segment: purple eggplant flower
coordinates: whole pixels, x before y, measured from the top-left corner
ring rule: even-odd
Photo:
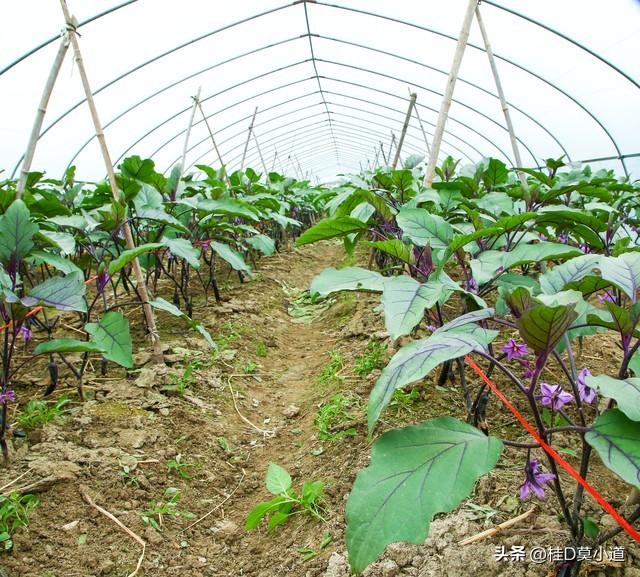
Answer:
[[[10,402],[15,402],[16,400],[16,395],[15,391],[11,389],[8,389],[4,392],[0,393],[0,405],[4,405]]]
[[[32,332],[26,325],[22,325],[19,329],[18,334],[24,339],[25,343],[28,343],[32,338]]]
[[[591,253],[591,248],[588,244],[584,243],[580,245],[580,249],[584,254],[588,254]]]
[[[541,467],[535,459],[532,459],[527,462],[525,466],[525,479],[519,489],[519,496],[522,501],[526,500],[529,495],[533,494],[541,500],[545,499],[544,485],[555,479],[555,475],[550,473],[543,473]]]
[[[559,234],[557,238],[559,242],[564,244],[568,244],[569,238],[569,237],[568,233],[564,232],[563,232]]]
[[[567,392],[559,385],[554,385],[546,383],[541,383],[540,387],[542,392],[541,401],[542,404],[550,407],[554,410],[559,410],[566,404],[570,402],[574,399],[573,395]]]
[[[110,279],[110,275],[104,271],[99,274],[96,280],[96,287],[99,294],[103,293]]]
[[[510,338],[505,345],[499,348],[506,354],[508,360],[510,361],[515,358],[522,357],[528,354],[527,347],[525,343],[520,343],[516,342],[513,338]]]
[[[541,233],[540,232],[539,237],[540,241],[547,241],[548,239],[549,238],[545,235]]]
[[[438,329],[437,328],[435,325],[430,324],[426,326],[427,330],[433,333],[434,332]]]
[[[207,250],[209,250],[208,249],[210,245],[210,240],[204,240],[203,242],[202,240],[201,247],[203,252]]]
[[[465,290],[472,293],[477,294],[478,289],[478,285],[475,279],[473,278],[469,278],[471,279],[465,280],[464,285]]]
[[[586,384],[586,378],[591,375],[591,373],[588,368],[583,368],[579,373],[577,378],[578,394],[581,401],[588,404],[592,404],[597,397],[597,391]]]
[[[600,304],[603,304],[608,301],[609,302],[614,302],[615,304],[615,296],[609,292],[610,291],[604,290],[604,295],[600,294],[598,296],[598,300]]]

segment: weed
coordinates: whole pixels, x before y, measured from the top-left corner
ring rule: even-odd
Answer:
[[[26,494],[22,495],[16,492],[13,492],[6,496],[0,496],[0,542],[5,550],[10,550],[13,546],[12,536],[16,529],[20,527],[28,524],[30,514],[39,503],[37,496],[32,494]]]
[[[182,455],[178,454],[174,459],[170,459],[166,462],[169,473],[173,472],[177,473],[180,477],[184,479],[191,480],[192,478],[187,469],[194,466],[182,461]]]
[[[222,448],[225,453],[232,453],[233,451],[229,442],[224,436],[218,436],[217,439],[218,445]]]
[[[124,484],[138,488],[140,485],[139,479],[137,477],[133,472],[135,470],[135,466],[133,467],[119,461],[120,467],[120,476]]]
[[[301,547],[296,550],[300,553],[304,562],[308,561],[318,556],[322,550],[328,546],[332,542],[333,538],[332,534],[328,532],[324,532],[322,539],[317,550],[310,547]]]
[[[356,358],[354,366],[354,372],[358,375],[364,377],[369,375],[374,369],[381,368],[383,364],[383,357],[387,347],[382,344],[380,340],[374,337],[368,342],[366,350],[363,354]]]
[[[349,411],[357,406],[358,403],[356,398],[340,393],[330,398],[327,402],[321,404],[316,414],[314,422],[318,430],[318,437],[322,440],[336,440],[348,436],[353,436],[357,433],[355,427],[347,427],[356,417]]]
[[[275,497],[269,501],[259,503],[249,514],[244,527],[248,530],[255,529],[263,518],[269,517],[268,530],[272,530],[284,523],[292,516],[299,513],[305,513],[319,520],[324,521],[319,503],[323,493],[324,485],[323,481],[305,481],[299,494],[292,487],[292,479],[288,472],[277,464],[270,463],[265,480],[267,489]]]
[[[226,349],[241,338],[243,330],[241,326],[231,321],[228,321],[222,324],[220,332],[214,339],[220,352]]]
[[[56,401],[54,405],[50,405],[45,401],[34,399],[28,402],[26,406],[16,415],[16,423],[21,429],[28,430],[34,429],[58,418],[62,413],[62,408],[71,401],[64,397]]]
[[[176,488],[170,487],[165,490],[163,497],[166,499],[163,501],[150,501],[150,508],[141,514],[142,521],[145,525],[150,526],[160,532],[164,525],[164,517],[175,517],[192,518],[196,516],[192,513],[178,508],[178,504],[181,497],[180,491]]]
[[[344,357],[338,352],[334,350],[328,352],[331,360],[328,364],[324,366],[320,374],[316,378],[316,383],[322,386],[328,387],[333,386],[338,386],[343,383],[344,379],[340,374],[343,369],[344,369],[345,365]]]
[[[190,361],[184,368],[184,372],[180,375],[175,373],[169,375],[170,382],[160,388],[161,391],[166,392],[170,394],[182,396],[187,391],[185,390],[195,382],[192,374],[195,368],[194,361]]]
[[[255,362],[252,360],[248,360],[242,368],[243,372],[247,374],[253,373],[258,367],[259,365]]]
[[[393,395],[392,399],[389,404],[390,407],[395,407],[399,413],[403,410],[410,410],[411,405],[417,400],[419,399],[420,395],[419,391],[415,388],[413,388],[408,392],[406,392],[401,389],[396,390]]]
[[[266,344],[262,341],[258,341],[256,344],[256,355],[263,358],[267,356],[268,352],[268,349]]]

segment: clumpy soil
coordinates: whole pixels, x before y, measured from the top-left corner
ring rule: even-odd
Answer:
[[[22,477],[1,491],[27,487],[41,499],[27,526],[15,532],[13,551],[0,557],[0,565],[9,577],[124,577],[133,572],[141,552],[141,544],[89,502],[109,512],[147,544],[139,575],[207,577],[348,577],[344,539],[344,508],[355,474],[368,463],[365,410],[368,393],[395,346],[387,341],[380,315],[373,310],[379,301],[376,295],[346,294],[315,305],[302,295],[313,277],[327,266],[338,266],[344,257],[340,244],[323,243],[261,260],[254,280],[223,286],[224,303],[197,301],[193,315],[205,324],[221,348],[216,354],[172,317],[160,317],[160,327],[166,346],[167,367],[152,366],[144,342],[135,357],[136,371],[113,368],[105,378],[92,375],[86,382],[87,401],[71,403],[62,417],[29,434],[26,440],[15,440],[10,463],[0,473],[0,486]],[[496,469],[480,481],[474,493],[453,513],[439,516],[432,522],[429,539],[422,545],[393,544],[364,574],[371,577],[464,575],[533,577],[553,575],[552,564],[494,561],[495,546],[565,546],[568,537],[552,505],[545,512],[537,505],[516,500],[522,477],[522,454],[508,448]],[[324,481],[323,522],[298,514],[272,533],[263,526],[249,533],[243,528],[248,512],[259,502],[270,498],[263,481],[270,462],[288,469],[298,490],[305,480]],[[392,404],[382,418],[380,431],[448,413],[464,419],[464,406],[455,385],[433,387],[437,375],[429,375],[417,398]],[[620,535],[614,541],[626,548],[626,563],[586,563],[581,574],[596,577],[640,577],[640,552],[633,542]],[[342,420],[332,424],[333,440],[321,440],[315,420],[319,406],[340,393],[350,400]],[[160,532],[143,522],[142,515],[168,499],[167,488],[179,490],[178,508],[185,516],[162,515]],[[596,463],[592,479],[616,507],[623,507],[625,487]],[[536,506],[535,512],[523,523],[469,546],[456,543]],[[368,376],[360,376],[354,368],[373,337],[377,337],[385,358]],[[508,414],[494,406],[495,426],[506,436],[526,441]],[[586,509],[605,530],[616,525],[588,498]],[[25,375],[23,389],[36,398],[42,393],[42,376]],[[55,394],[76,398],[72,379]],[[599,344],[584,353],[604,360]]]

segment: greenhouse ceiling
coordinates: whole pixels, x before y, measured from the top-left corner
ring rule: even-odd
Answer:
[[[425,155],[434,131],[467,2],[462,0],[336,2],[255,0],[232,2],[141,0],[115,2],[70,0],[69,7],[79,22],[80,44],[114,164],[131,154],[152,158],[161,172],[180,162],[195,95],[200,91],[201,110],[196,113],[186,155],[187,170],[200,163],[219,165],[203,115],[207,120],[229,171],[245,165],[326,180],[387,161],[402,130],[412,91],[417,95],[416,111],[412,114],[401,155]],[[524,165],[537,166],[547,157],[561,157],[640,178],[640,1],[624,0],[612,2],[484,0],[480,7],[495,56]],[[25,24],[6,26],[0,41],[0,163],[6,176],[17,175],[44,85],[58,49],[64,20],[58,0],[27,0],[2,4],[2,22]],[[474,162],[490,155],[516,166],[504,116],[478,24],[474,21],[460,70],[440,154]],[[51,97],[32,168],[57,177],[70,165],[78,165],[77,177],[93,181],[104,177],[104,168],[75,62],[69,50]],[[253,136],[247,141],[248,129],[257,107]]]

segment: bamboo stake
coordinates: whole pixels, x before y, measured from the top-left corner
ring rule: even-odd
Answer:
[[[427,154],[429,155],[430,153],[430,146],[429,141],[420,116],[419,111],[417,106],[414,106],[414,111],[420,127],[426,147]],[[410,94],[411,92],[410,88],[409,87],[408,90]]]
[[[266,166],[259,144],[255,130],[253,132],[254,141],[259,155],[259,157],[265,173],[265,177],[268,184],[269,182],[269,173]]]
[[[413,109],[414,109],[417,97],[417,93],[412,93],[411,96],[409,106],[406,114],[404,123],[398,144],[397,145],[396,152],[392,166],[394,170],[396,169],[400,156],[401,151],[406,135],[410,121]]]
[[[251,136],[253,130],[254,124],[258,109],[256,105],[248,131],[247,137],[244,149],[241,163],[240,168],[241,172],[243,170],[247,152]]]
[[[534,513],[535,507],[524,513],[506,521],[494,527],[488,529],[468,538],[462,540],[457,543],[459,545],[467,545],[493,536],[504,530],[509,528],[526,519]]]
[[[391,140],[389,150],[389,161],[391,161],[391,158],[394,145],[395,145],[397,152],[397,144],[395,135],[393,131],[391,131]]]
[[[435,173],[435,169],[439,154],[445,127],[452,101],[453,92],[466,46],[474,13],[478,0],[469,0],[465,16],[459,36],[457,46],[447,82],[447,86],[444,94],[434,135],[429,160],[426,171],[424,182],[427,187],[431,187]]]
[[[214,148],[221,166],[222,173],[230,189],[231,187],[231,183],[229,178],[223,161],[213,133],[206,116],[202,108],[199,98],[196,97],[195,101],[202,116],[206,127],[209,133]]]
[[[378,147],[374,147],[375,155],[374,170],[378,168],[379,162],[379,157],[380,151],[376,148]]]
[[[76,33],[76,19],[70,15],[66,0],[60,0],[60,2],[69,34],[70,41],[74,52],[74,57],[82,83],[105,165],[114,200],[120,202],[118,188],[112,163],[102,126],[99,117],[84,65]],[[152,308],[149,302],[149,297],[144,276],[137,257],[132,262],[138,290],[143,303],[143,308],[154,351],[153,358],[156,363],[163,363],[163,357],[161,343]],[[124,222],[123,229],[127,249],[134,249],[135,245],[128,221]]]
[[[181,175],[183,175],[185,170],[187,152],[189,139],[195,116],[195,114],[199,101],[201,90],[199,86],[195,97],[192,97],[194,102],[192,108],[186,133],[185,138],[181,163]]]
[[[380,149],[382,153],[383,159],[386,167],[388,165],[388,161],[385,153],[383,144],[384,143],[380,142]]]
[[[510,138],[513,152],[516,163],[516,168],[523,166],[513,124],[499,75],[494,55],[483,20],[481,16],[479,5],[475,10],[476,18],[483,40],[485,47],[485,51],[489,60],[501,106],[504,115]],[[518,171],[518,173],[524,193],[528,196],[528,184],[524,173]]]
[[[60,70],[69,46],[69,37],[68,30],[65,29],[48,78],[45,84],[32,129],[22,165],[20,177],[16,191],[16,198],[20,199],[24,191],[34,156],[49,101]]]

